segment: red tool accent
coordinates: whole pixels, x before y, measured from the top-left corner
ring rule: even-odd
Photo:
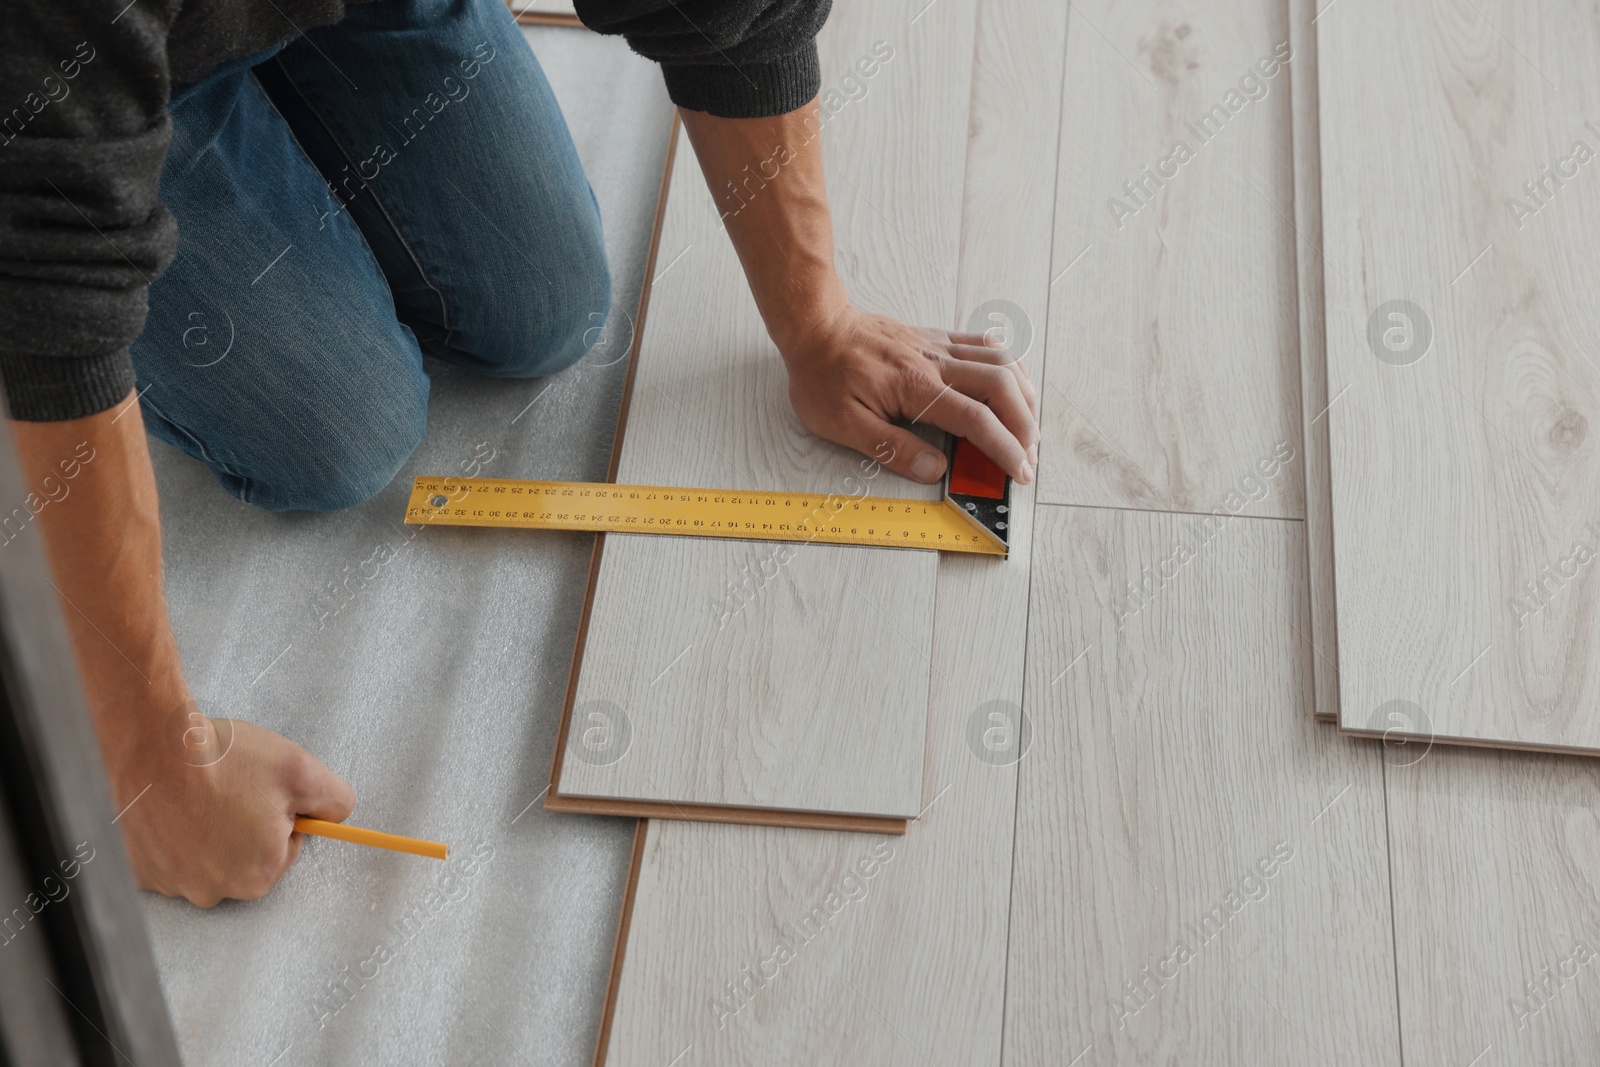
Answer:
[[[956,445],[949,478],[947,493],[992,499],[1004,499],[1007,474],[975,446],[965,439],[959,439]]]

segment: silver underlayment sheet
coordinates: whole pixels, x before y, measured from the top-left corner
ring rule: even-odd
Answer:
[[[546,381],[491,381],[436,363],[427,441],[389,489],[363,507],[332,515],[271,515],[233,502],[199,463],[152,441],[162,498],[168,592],[187,677],[208,714],[253,720],[303,744],[356,786],[355,825],[448,842],[455,857],[449,864],[328,840],[310,839],[295,867],[267,899],[204,910],[148,894],[145,908],[181,1048],[191,1065],[404,1064],[578,1064],[591,1058],[634,830],[632,820],[549,814],[542,806],[593,542],[584,534],[404,527],[401,520],[412,477],[423,472],[592,481],[605,477],[671,117],[658,69],[613,40],[575,28],[526,30],[563,106],[602,210],[616,297],[608,331],[584,362]]]

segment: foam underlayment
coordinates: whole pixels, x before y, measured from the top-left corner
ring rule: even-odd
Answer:
[[[616,296],[609,337],[583,363],[549,380],[491,381],[436,363],[427,441],[388,489],[363,507],[331,515],[272,515],[238,504],[195,462],[152,440],[162,500],[168,593],[187,677],[206,712],[259,722],[304,745],[354,784],[359,797],[351,823],[451,843],[455,858],[448,864],[327,840],[310,840],[294,868],[267,899],[203,910],[147,893],[144,905],[179,1043],[189,1064],[581,1063],[591,1057],[633,835],[633,821],[547,813],[542,806],[593,541],[583,534],[403,527],[400,520],[412,476],[463,471],[474,459],[487,476],[604,480],[672,112],[656,69],[615,40],[575,29],[531,27],[524,30],[560,99],[601,207]]]

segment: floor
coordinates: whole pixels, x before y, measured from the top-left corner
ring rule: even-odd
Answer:
[[[895,845],[889,872],[751,1006],[704,1010],[785,919],[806,914],[877,837],[652,822],[636,925],[658,924],[651,952],[629,956],[611,1062],[1134,1063],[1411,1063],[1455,1067],[1596,1062],[1600,1025],[1600,807],[1591,763],[1567,757],[1355,741],[1314,720],[1303,492],[1298,466],[1277,461],[1301,442],[1289,76],[1267,80],[1232,127],[1208,140],[1157,198],[1118,191],[1164,151],[1181,119],[1203,112],[1290,37],[1282,0],[1142,6],[1078,0],[1060,25],[1062,117],[1047,272],[1005,285],[1048,294],[1042,454],[1024,629],[1020,690],[1032,729],[998,780],[967,753],[968,693],[930,723],[926,814]],[[357,824],[475,844],[474,863],[448,869],[317,841],[268,900],[200,913],[178,902],[146,899],[164,985],[188,1063],[588,1063],[593,1055],[634,833],[633,820],[550,814],[538,802],[545,787],[589,559],[588,536],[403,528],[395,522],[410,474],[427,471],[573,479],[604,477],[628,338],[616,336],[576,369],[545,383],[488,383],[438,368],[428,442],[398,482],[368,506],[334,516],[268,516],[232,504],[196,464],[158,448],[170,595],[189,678],[207,711],[254,719],[304,743],[358,786]],[[603,208],[619,308],[631,309],[640,287],[669,113],[655,69],[582,30],[527,29],[562,101]],[[980,0],[979,46],[991,95],[1036,56],[982,21],[1000,3]],[[938,950],[939,934],[976,917],[970,960]],[[937,997],[963,981],[985,994],[953,1008]],[[972,818],[981,800],[1003,839]],[[1221,501],[1226,522],[1200,525]]]
[[[201,913],[181,902],[146,896],[147,916],[183,1055],[190,1064],[580,1063],[591,1055],[633,833],[633,820],[552,814],[541,807],[593,542],[589,536],[406,528],[398,522],[413,474],[467,471],[533,478],[603,480],[654,213],[671,114],[658,71],[615,40],[565,28],[525,28],[564,109],[602,210],[616,295],[609,336],[578,367],[544,382],[487,381],[435,365],[428,440],[390,488],[365,506],[332,515],[270,515],[233,503],[200,465],[159,443],[152,444],[162,499],[168,595],[189,682],[207,713],[251,719],[301,742],[358,787],[354,824],[473,845],[485,861],[468,870],[317,840],[268,899]],[[394,950],[387,962],[370,962],[379,941]]]

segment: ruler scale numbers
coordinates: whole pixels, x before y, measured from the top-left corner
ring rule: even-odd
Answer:
[[[824,543],[949,551],[1006,556],[1006,544],[951,501],[841,496],[836,494],[751,491],[593,483],[423,476],[416,478],[405,516],[407,524],[473,526],[657,534],[735,539]]]

